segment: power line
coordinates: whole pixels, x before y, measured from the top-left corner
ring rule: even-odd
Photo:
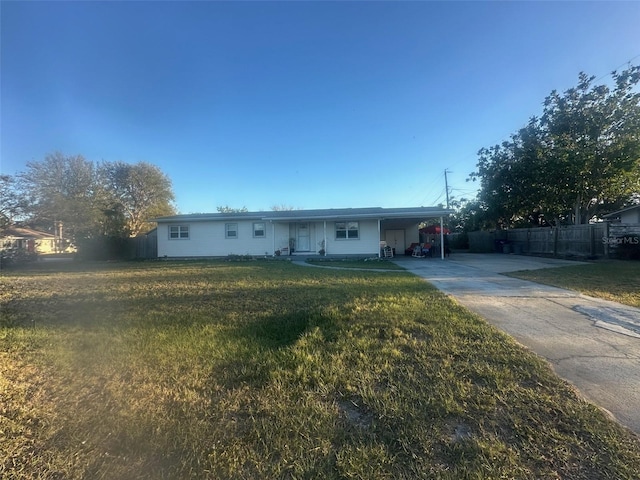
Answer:
[[[640,54],[638,54],[630,59],[614,68],[613,70],[599,77],[594,80],[596,82],[606,77],[611,76],[612,73],[620,68],[631,64],[632,61],[638,58],[640,58]]]
[[[449,191],[447,175],[448,171],[445,167],[444,174],[445,183],[446,203],[446,208],[449,209]]]

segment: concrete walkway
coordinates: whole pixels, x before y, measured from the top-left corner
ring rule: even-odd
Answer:
[[[452,296],[461,304],[480,315],[550,362],[557,374],[571,383],[589,400],[608,411],[622,424],[640,435],[640,309],[590,297],[571,291],[508,277],[500,274],[512,271],[563,266],[577,262],[502,254],[455,254],[444,260],[437,258],[421,259],[406,257],[396,257],[394,262],[428,281],[442,291]]]

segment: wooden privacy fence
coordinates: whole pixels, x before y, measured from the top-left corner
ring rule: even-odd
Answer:
[[[157,258],[157,234],[147,234],[147,235],[135,237],[129,239],[129,259],[153,259]]]
[[[616,247],[614,239],[626,236],[635,239],[640,238],[640,225],[634,224],[611,224],[605,222],[595,224],[503,230],[469,232],[469,247],[471,252],[478,253],[500,252],[498,253],[534,254],[560,256],[575,256],[584,257],[609,256]]]

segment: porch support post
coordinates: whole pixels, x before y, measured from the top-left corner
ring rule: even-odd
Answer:
[[[441,259],[445,258],[444,240],[443,223],[443,216],[440,216],[440,241]]]
[[[275,256],[275,249],[276,251],[275,244],[275,225],[272,219],[270,221],[272,228],[272,248],[273,254],[271,255]]]
[[[381,253],[380,242],[382,241],[381,238],[381,222],[379,218],[378,220],[378,240],[379,238],[378,245],[378,258],[381,258]]]
[[[323,225],[323,236],[324,252],[324,256],[328,255],[327,254],[327,245],[326,228],[326,224],[327,224],[326,220],[324,220]]]

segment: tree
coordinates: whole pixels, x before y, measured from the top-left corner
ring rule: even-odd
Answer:
[[[21,190],[22,188],[27,202],[25,209],[31,223],[45,230],[51,230],[62,225],[67,237],[73,239],[90,236],[99,228],[101,213],[97,200],[96,181],[96,170],[94,164],[84,159],[81,155],[73,156],[65,156],[60,153],[55,153],[45,157],[42,162],[28,162],[26,171],[18,175]]]
[[[561,94],[554,91],[544,100],[542,116],[531,118],[528,124],[500,145],[481,149],[479,153],[478,170],[470,175],[471,180],[480,179],[481,187],[478,199],[480,206],[496,227],[514,226],[520,224],[540,224],[546,221],[584,223],[594,216],[615,210],[633,201],[640,191],[640,93],[633,91],[640,81],[640,66],[631,66],[625,71],[612,73],[615,86],[594,85],[594,78],[581,73],[577,86]]]
[[[1,229],[14,224],[17,219],[22,217],[24,210],[24,202],[20,192],[17,188],[15,177],[8,175],[0,175],[0,229]]]
[[[102,188],[105,193],[103,209],[104,221],[108,231],[112,235],[116,234],[135,236],[151,228],[150,220],[155,217],[175,214],[173,204],[174,196],[170,179],[156,166],[145,162],[140,162],[136,164],[129,164],[122,162],[103,162],[99,168]]]
[[[281,205],[275,205],[271,206],[271,210],[274,211],[292,211],[296,209],[292,206],[284,204],[279,204]]]
[[[25,211],[33,225],[46,230],[63,227],[64,236],[74,241],[106,235],[120,237],[135,235],[151,227],[150,220],[155,217],[173,214],[175,211],[172,204],[174,197],[169,178],[156,166],[143,162],[132,165],[121,162],[104,162],[97,166],[81,156],[64,156],[60,152],[46,156],[43,161],[27,163],[27,170],[19,175],[20,186],[27,201]]]
[[[223,205],[225,206],[218,206],[216,207],[218,212],[227,214],[230,213],[241,213],[248,212],[248,209],[244,206],[240,208],[234,208],[227,205]]]

